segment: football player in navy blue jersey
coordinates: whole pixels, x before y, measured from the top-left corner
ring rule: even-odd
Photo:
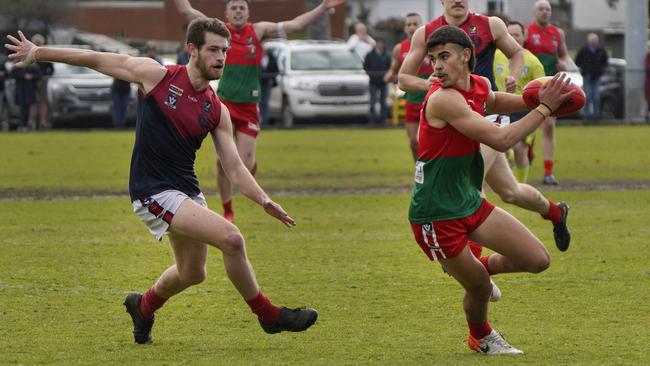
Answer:
[[[11,51],[9,59],[27,64],[44,61],[65,63],[94,69],[109,76],[137,84],[144,102],[139,106],[129,185],[131,199],[134,211],[158,240],[167,233],[176,260],[144,294],[128,293],[124,303],[134,323],[134,335],[136,343],[150,343],[155,311],[172,296],[205,280],[208,245],[221,250],[227,275],[251,309],[258,317],[263,330],[269,333],[306,330],[316,321],[318,313],[310,308],[290,309],[273,305],[261,290],[247,256],[243,237],[237,227],[209,209],[200,190],[194,168],[196,153],[207,134],[211,135],[218,155],[231,182],[242,194],[262,206],[265,211],[289,227],[295,226],[295,221],[261,189],[240,158],[233,140],[232,127],[228,110],[221,103],[209,85],[209,81],[219,79],[222,74],[231,34],[220,20],[209,18],[195,19],[188,27],[187,44],[190,55],[189,65],[163,65],[149,58],[65,48],[44,48],[36,46],[19,31],[17,37],[9,35],[5,47]]]

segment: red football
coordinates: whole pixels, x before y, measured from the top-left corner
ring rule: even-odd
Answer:
[[[582,88],[572,82],[565,88],[565,92],[575,90],[574,94],[563,102],[560,107],[551,114],[553,116],[561,116],[574,114],[583,108],[586,101],[586,97]],[[526,84],[523,90],[522,96],[527,106],[531,109],[536,108],[539,104],[539,89],[543,84],[552,79],[551,75],[546,77],[543,77],[533,80]]]

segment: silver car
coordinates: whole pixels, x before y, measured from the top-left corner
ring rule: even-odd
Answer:
[[[47,98],[49,107],[50,119],[54,125],[82,117],[87,118],[110,118],[112,101],[110,89],[114,79],[88,68],[74,66],[58,63],[54,63],[54,74],[50,77],[47,87]]]
[[[278,61],[279,74],[277,78],[278,86],[272,89],[269,106],[269,118],[279,120],[282,127],[291,127],[296,120],[310,120],[321,117],[353,118],[367,120],[369,105],[369,79],[358,56],[344,42],[325,41],[273,40],[265,43],[264,48],[275,55]]]

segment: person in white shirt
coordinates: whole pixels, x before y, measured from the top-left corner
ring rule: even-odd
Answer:
[[[364,60],[366,55],[371,51],[372,51],[376,43],[374,39],[367,33],[367,28],[365,24],[360,22],[355,25],[355,33],[349,37],[347,43],[349,47],[357,53],[362,60]]]

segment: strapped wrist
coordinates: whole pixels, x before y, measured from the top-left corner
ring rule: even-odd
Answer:
[[[23,61],[24,64],[33,64],[37,62],[36,57],[36,53],[39,47],[38,47],[34,46],[36,47],[32,47],[28,52],[24,60]]]
[[[541,103],[534,109],[543,115],[545,117],[543,118],[548,118],[552,112],[552,110],[546,105],[547,104]]]

